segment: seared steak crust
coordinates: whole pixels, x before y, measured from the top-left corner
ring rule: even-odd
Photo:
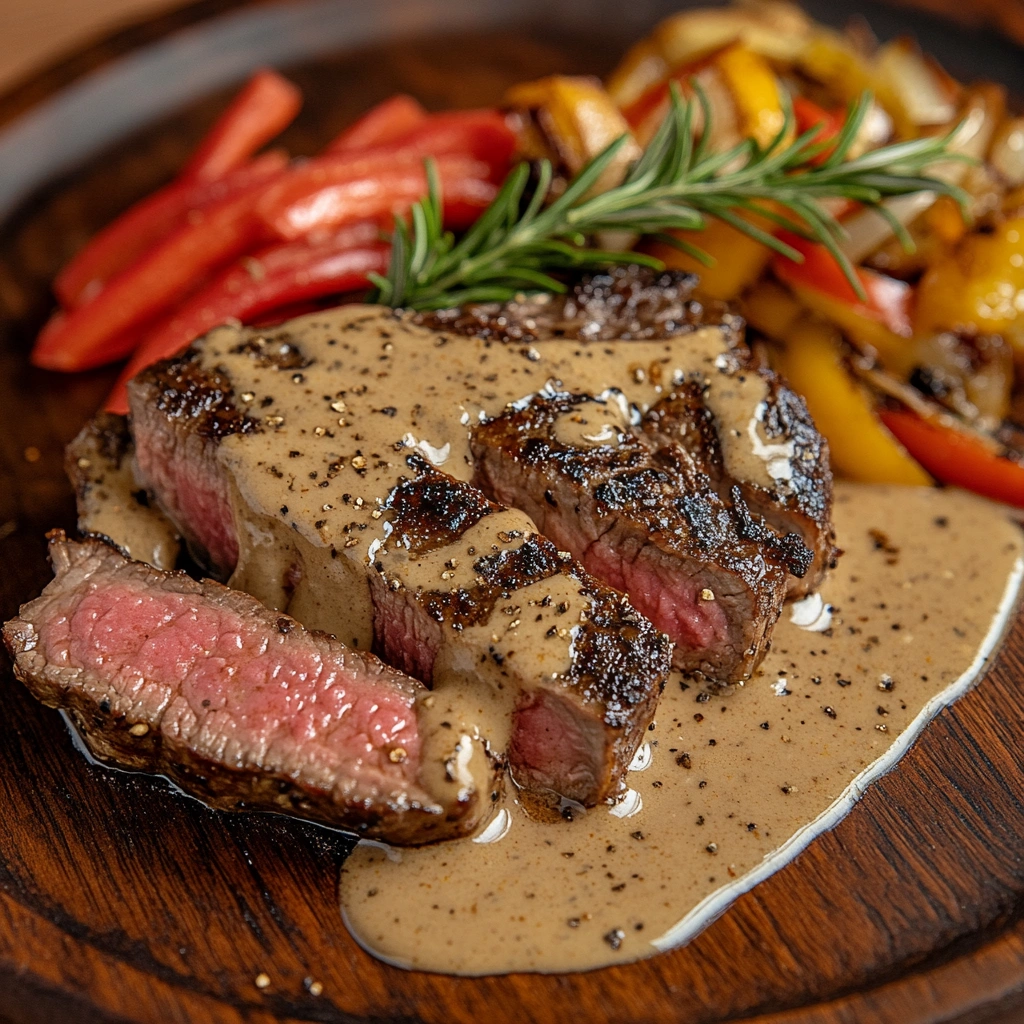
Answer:
[[[831,520],[832,486],[827,443],[814,427],[804,401],[766,367],[755,371],[767,384],[768,392],[760,425],[770,445],[778,440],[793,446],[788,461],[790,476],[771,488],[727,474],[714,418],[704,400],[705,385],[699,381],[685,382],[652,407],[643,418],[643,429],[656,444],[677,444],[686,449],[690,456],[701,466],[721,495],[732,500],[738,494],[780,537],[784,546],[793,548],[786,535],[798,534],[811,557],[805,565],[787,559],[790,568],[789,595],[798,597],[814,591],[836,559],[835,536]]]
[[[423,687],[365,654],[346,649],[331,637],[307,632],[299,623],[240,592],[127,560],[104,541],[67,542],[61,531],[53,531],[50,551],[57,578],[2,629],[18,677],[46,704],[68,710],[97,757],[167,776],[214,807],[291,813],[394,842],[422,842],[464,834],[474,826],[481,806],[476,794],[438,800],[419,783],[420,747],[415,700]]]
[[[442,548],[457,540],[467,529],[494,510],[493,504],[479,491],[435,470],[421,455],[411,455],[405,460],[414,476],[401,482],[389,495],[385,506],[391,513],[390,522],[396,541],[414,555]]]
[[[510,683],[523,691],[513,715],[509,759],[514,778],[527,788],[550,789],[590,806],[614,791],[654,713],[670,664],[670,643],[620,594],[599,582],[545,537],[532,532],[496,529],[497,543],[472,561],[472,586],[411,590],[378,559],[374,564],[375,641],[384,659],[430,684],[434,677],[434,660],[450,634],[495,621],[501,604],[519,600],[522,592],[556,579],[586,607],[585,619],[549,591],[515,605],[517,616],[551,620],[545,635],[553,642],[570,627],[576,630],[568,670],[541,680],[519,675],[514,658],[491,645],[490,656]],[[417,455],[407,460],[418,476],[399,485],[388,499],[392,532],[388,541],[416,556],[451,547],[470,527],[503,510],[475,488],[437,471]],[[526,734],[549,727],[554,705],[563,726],[571,733],[541,738]]]
[[[756,374],[767,382],[768,394],[762,426],[767,438],[793,442],[792,476],[770,488],[726,473],[717,430],[735,426],[717,423],[703,401],[704,381],[673,382],[673,390],[645,416],[644,429],[685,446],[726,501],[738,485],[751,508],[779,533],[798,533],[812,554],[811,565],[802,572],[794,572],[788,586],[790,595],[799,596],[814,591],[837,556],[831,517],[832,492],[827,443],[815,428],[802,398],[790,390],[770,369],[756,365],[742,341],[743,321],[720,303],[705,303],[692,299],[695,276],[671,272],[658,273],[639,267],[621,267],[585,277],[563,296],[543,295],[501,305],[494,303],[419,314],[417,321],[438,330],[515,342],[541,342],[553,338],[578,338],[582,340],[637,340],[680,337],[709,324],[719,325],[729,337],[738,371]]]
[[[674,641],[676,667],[729,681],[746,676],[763,654],[784,599],[787,571],[778,559],[766,557],[762,542],[770,532],[762,524],[760,533],[745,504],[741,514],[724,502],[685,450],[675,444],[655,449],[624,426],[616,432],[603,422],[602,403],[589,396],[564,393],[540,396],[474,429],[473,450],[480,485],[498,501],[522,508],[538,523],[539,530],[567,549],[600,578],[629,593],[636,606]],[[560,437],[560,429],[596,430],[591,438],[614,434],[607,441],[582,443]]]
[[[707,304],[692,298],[696,276],[674,272],[658,273],[631,265],[584,277],[562,297],[544,293],[504,304],[490,303],[417,314],[416,321],[432,329],[510,342],[543,340],[553,338],[578,338],[584,341],[665,339],[714,323],[723,325],[739,339],[744,322],[719,303]]]

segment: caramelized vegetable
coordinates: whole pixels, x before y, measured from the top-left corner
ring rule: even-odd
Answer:
[[[637,139],[643,147],[649,143],[669,112],[671,83],[675,83],[685,97],[692,98],[694,94],[694,83],[702,90],[711,110],[712,127],[709,143],[711,151],[721,151],[740,141],[740,114],[735,97],[718,62],[725,50],[720,50],[683,66],[666,79],[653,86],[623,112]],[[695,112],[695,131],[703,131],[703,113],[699,107]]]
[[[653,38],[660,54],[671,69],[675,69],[701,55],[737,41],[756,53],[778,61],[793,61],[802,50],[811,34],[811,24],[806,16],[797,6],[777,0],[726,7],[685,11],[662,22],[655,31]]]
[[[784,239],[805,256],[802,264],[777,255],[773,261],[774,273],[790,287],[805,306],[816,311],[840,327],[851,341],[859,347],[873,350],[887,368],[905,376],[915,364],[915,355],[909,340],[912,333],[910,314],[911,287],[906,283],[863,268],[857,268],[857,276],[867,297],[866,303],[858,297],[833,256],[823,246],[786,234]]]
[[[875,86],[889,101],[903,134],[914,135],[923,127],[946,125],[954,120],[957,109],[957,90],[949,78],[931,61],[924,56],[915,42],[904,37],[882,45],[875,58],[873,71]]]
[[[975,426],[991,430],[998,428],[1010,410],[1014,371],[1012,349],[999,335],[966,336],[944,332],[916,340],[913,346],[917,364],[909,380],[922,392]]]
[[[883,410],[880,415],[885,424],[915,458],[938,479],[947,484],[964,488],[989,498],[1019,507],[1024,507],[1024,466],[999,454],[982,438],[934,420],[926,420],[907,410]]]
[[[826,325],[802,318],[788,330],[780,367],[791,385],[803,395],[817,427],[829,442],[831,461],[834,468],[848,478],[862,483],[884,483],[923,486],[931,483],[930,478],[883,425],[875,413],[873,400],[869,392],[850,376],[843,365],[841,345],[835,332]]]
[[[785,124],[779,83],[766,60],[745,46],[728,47],[714,62],[721,72],[737,106],[741,135],[752,138],[762,147],[768,147]]]
[[[560,159],[572,174],[576,174],[585,164],[618,138],[630,134],[630,128],[615,102],[597,78],[554,75],[543,79],[518,85],[508,91],[506,99],[513,106],[534,111],[542,129]],[[594,188],[595,192],[603,191],[620,183],[628,166],[637,159],[641,151],[634,141],[621,148]]]
[[[700,232],[675,232],[676,237],[689,242],[709,255],[713,261],[710,266],[665,242],[649,241],[644,244],[643,250],[663,261],[669,268],[698,274],[697,294],[706,298],[728,301],[736,299],[760,277],[771,258],[771,251],[766,246],[719,219],[708,216],[705,229]],[[771,227],[762,218],[758,226]]]
[[[636,102],[643,94],[667,78],[671,70],[655,40],[645,39],[631,47],[607,80],[606,87],[609,94],[620,108],[624,108]]]
[[[1024,185],[1024,117],[1013,117],[1005,120],[997,129],[989,155],[989,163],[1007,185],[1014,188]]]
[[[916,328],[922,334],[946,330],[982,334],[1004,334],[1019,352],[1024,352],[1024,217],[1014,217],[1001,224],[990,234],[971,234],[947,257],[939,261],[925,273],[918,290]]]

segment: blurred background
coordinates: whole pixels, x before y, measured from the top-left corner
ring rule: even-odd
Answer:
[[[0,0],[0,92],[35,69],[50,62],[79,45],[145,17],[184,5],[182,0],[28,0]]]
[[[83,45],[147,17],[185,6],[189,0],[27,0],[0,0],[0,93],[31,73]],[[941,13],[969,25],[994,27],[1024,43],[1024,0],[901,0],[902,5]],[[825,4],[818,0],[810,5],[820,17],[822,7],[840,11],[865,7],[840,0]],[[212,8],[233,6],[230,1],[204,0],[204,5]],[[365,0],[374,8],[386,7],[390,0]],[[567,0],[566,5],[579,6],[578,0]],[[561,6],[560,0],[551,0],[553,7]],[[686,0],[680,0],[679,7],[687,6]]]

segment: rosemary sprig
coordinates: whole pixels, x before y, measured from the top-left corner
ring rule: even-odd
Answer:
[[[685,100],[673,85],[670,112],[654,138],[617,187],[595,195],[588,194],[627,139],[619,138],[582,168],[562,194],[546,205],[552,178],[551,162],[540,161],[532,194],[525,198],[532,170],[522,162],[509,175],[492,203],[460,240],[443,230],[441,190],[433,164],[427,160],[428,196],[413,206],[410,226],[396,218],[388,276],[372,275],[377,289],[373,301],[396,307],[434,309],[474,302],[506,301],[523,291],[565,291],[557,272],[632,263],[663,269],[662,261],[633,251],[606,251],[588,246],[588,239],[600,232],[624,230],[661,239],[707,263],[710,258],[697,247],[666,232],[702,230],[706,215],[715,216],[789,258],[801,262],[803,255],[744,216],[754,214],[827,247],[862,300],[863,290],[854,268],[839,246],[845,230],[822,202],[843,197],[874,208],[888,219],[904,246],[913,246],[906,231],[880,203],[884,198],[923,191],[952,196],[965,211],[968,196],[958,186],[928,175],[928,168],[940,160],[966,159],[949,148],[957,129],[946,135],[900,142],[846,159],[872,102],[868,92],[853,104],[835,141],[819,140],[816,127],[792,139],[794,115],[787,103],[782,129],[766,148],[749,138],[718,154],[708,150],[712,112],[704,92],[695,84],[695,100]],[[700,107],[704,131],[695,133],[695,112]]]

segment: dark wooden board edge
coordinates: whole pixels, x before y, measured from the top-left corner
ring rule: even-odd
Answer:
[[[1024,890],[1014,842],[1024,824],[1018,796],[1021,761],[1014,748],[1022,722],[1015,691],[1023,673],[1024,636],[1019,622],[992,679],[937,721],[899,769],[876,786],[848,819],[799,858],[799,875],[825,877],[839,860],[870,868],[879,851],[866,835],[874,827],[910,827],[913,806],[928,783],[952,787],[930,806],[928,827],[914,836],[913,850],[947,841],[963,827],[981,846],[971,859],[978,869],[959,879],[937,900],[927,896],[917,909],[923,924],[940,920],[948,941],[937,951],[916,946],[911,920],[859,981],[864,988],[820,1003],[834,994],[809,986],[796,997],[807,1005],[757,1018],[772,1024],[864,1020],[915,1022],[992,1019],[993,1000],[1015,1020],[1024,977],[1024,930],[1019,899],[1007,903],[1004,893]],[[357,950],[345,954],[360,975],[380,974],[386,998],[373,1008],[373,1019],[466,1019],[488,1006],[495,1021],[499,1006],[513,1021],[527,1002],[541,1001],[539,1021],[608,1006],[616,991],[637,991],[636,974],[657,985],[648,1004],[634,1007],[633,1019],[722,1020],[721,1009],[735,1019],[756,1009],[742,1001],[712,1009],[699,998],[710,974],[719,977],[718,989],[742,987],[752,979],[742,968],[723,977],[717,966],[723,962],[744,965],[764,934],[788,941],[772,908],[785,905],[794,870],[787,869],[753,892],[688,948],[632,967],[558,979],[522,976],[506,979],[456,980],[406,974],[381,966]],[[68,1020],[89,1020],[89,1006],[104,1007],[99,1020],[359,1020],[325,1002],[291,1017],[288,1002],[252,991],[242,1000],[214,997],[130,963],[122,956],[81,942],[74,922],[53,920],[16,897],[6,881],[0,884],[0,976],[7,978],[0,1007],[16,1021],[54,1018],[56,1006]],[[203,0],[179,12],[118,34],[112,43],[97,43],[43,75],[0,98],[0,124],[107,60],[181,27],[245,4],[243,0]],[[850,923],[850,908],[840,903],[813,907],[802,900],[804,941],[810,915],[825,925],[838,914]],[[995,757],[987,745],[965,761],[948,759],[975,734],[994,740]],[[333,864],[315,858],[320,896],[333,901]],[[794,1000],[792,986],[782,993],[761,977],[760,1007]],[[13,572],[18,584],[40,575],[42,543],[29,543],[35,567]],[[997,778],[1000,801],[977,801],[971,794]],[[7,478],[38,489],[37,475],[8,466]],[[997,852],[987,848],[986,826],[999,826],[1005,834]],[[97,997],[100,991],[120,990],[125,999],[118,1005]],[[883,884],[900,892],[898,864]],[[4,445],[8,463],[21,453],[16,441]],[[958,916],[965,904],[973,908],[967,931]],[[999,898],[992,881],[1001,877],[1009,883]],[[44,413],[51,421],[60,417],[57,400]],[[697,1001],[679,997],[688,980]],[[416,1013],[417,1003],[432,1010],[428,1018]],[[52,493],[37,497],[52,508]],[[420,989],[415,999],[401,989]],[[15,551],[9,540],[0,555]],[[19,384],[29,384],[21,367]]]

